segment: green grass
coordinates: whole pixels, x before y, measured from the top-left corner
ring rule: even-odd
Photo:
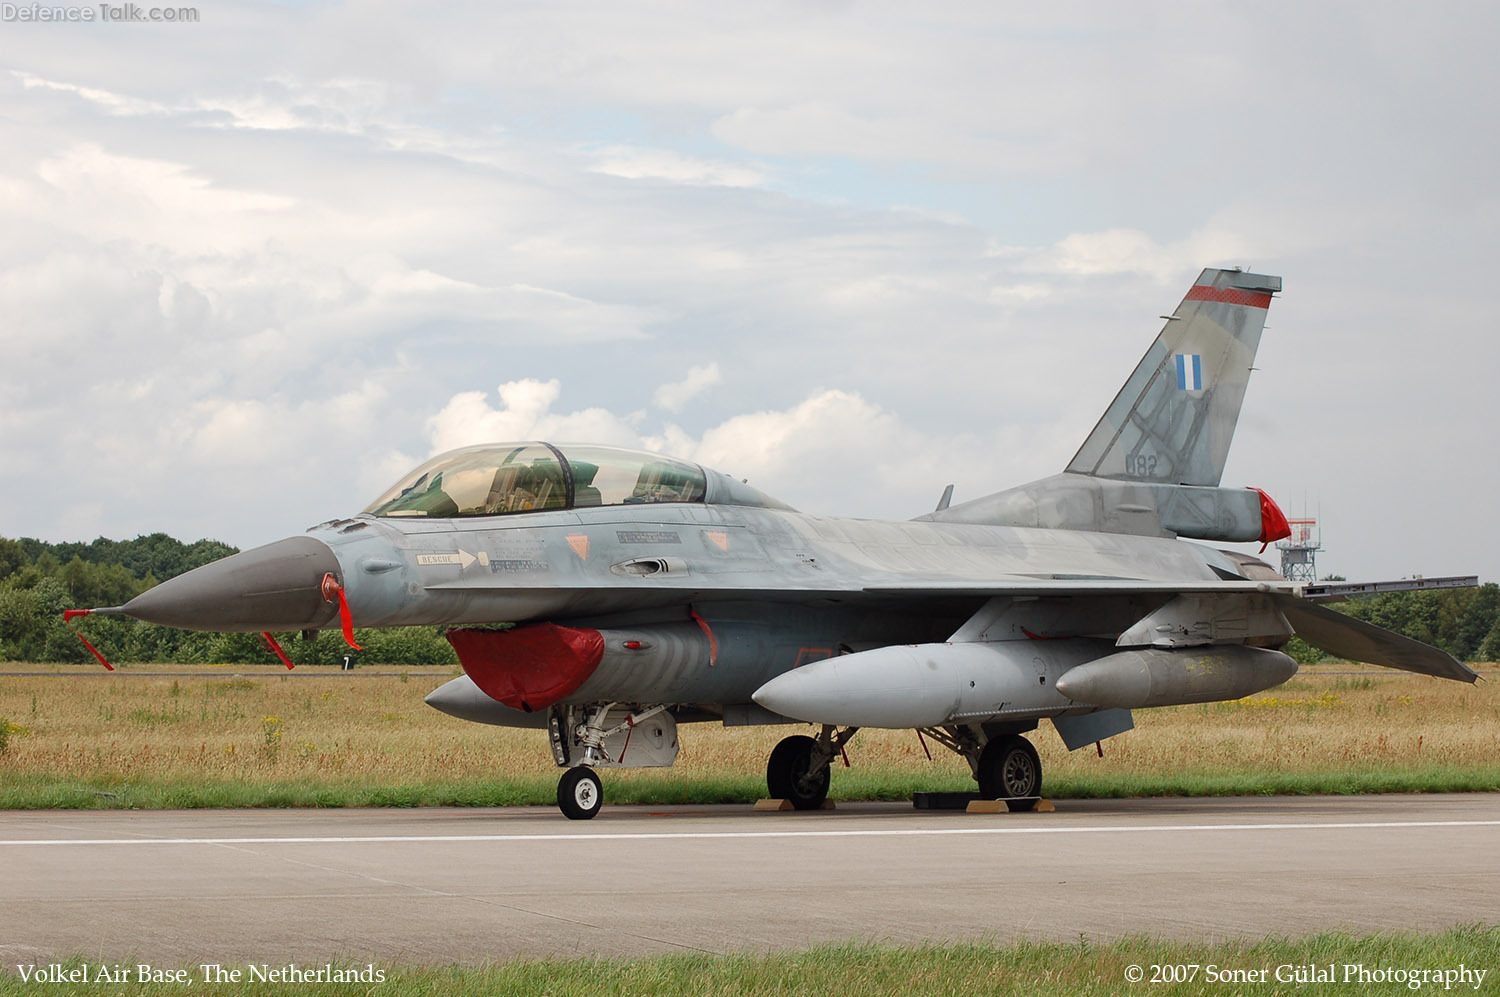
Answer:
[[[22,982],[13,965],[0,970],[0,997],[37,994],[116,995],[191,993],[312,997],[325,994],[366,994],[377,997],[424,994],[574,997],[694,997],[837,994],[841,997],[887,997],[892,994],[991,995],[1100,995],[1137,994],[1208,995],[1326,993],[1390,994],[1413,991],[1407,980],[1345,980],[1345,965],[1362,966],[1369,972],[1487,970],[1481,992],[1500,990],[1500,927],[1469,925],[1431,934],[1391,933],[1360,936],[1329,932],[1300,938],[1210,944],[1135,937],[1100,945],[1083,938],[1071,943],[1025,942],[1010,945],[954,944],[901,948],[864,944],[825,945],[807,951],[764,954],[688,954],[627,960],[523,960],[481,968],[377,966],[385,981],[372,984],[266,983],[255,980],[205,985],[199,969],[191,968],[193,984],[144,985],[95,982],[65,985]],[[1154,966],[1195,967],[1191,981],[1152,984],[1150,978]],[[1302,983],[1276,980],[1278,966],[1285,977],[1311,966],[1333,973],[1334,982]],[[89,966],[96,974],[101,961],[94,958],[68,962],[70,967]],[[1473,979],[1452,983],[1454,992],[1473,992]],[[1147,979],[1139,984],[1128,982],[1132,967],[1140,967]],[[1441,980],[1421,987],[1427,993],[1444,989]],[[364,963],[340,964],[340,968],[364,969]],[[248,977],[244,964],[234,966]]]
[[[61,781],[39,775],[13,774],[0,785],[0,809],[176,809],[293,807],[554,806],[558,769],[532,775],[500,779],[467,779],[414,783],[383,783],[350,776],[324,780],[305,779],[255,784],[205,778],[168,781],[147,779],[127,783],[107,776]],[[1500,765],[1489,764],[1463,768],[1450,766],[1341,769],[1316,772],[1126,774],[1068,775],[1049,780],[1044,791],[1052,799],[1116,798],[1170,796],[1339,795],[1377,793],[1500,792]],[[684,778],[661,770],[649,772],[601,770],[607,804],[748,804],[767,795],[762,776]],[[903,801],[922,791],[972,791],[973,780],[946,772],[927,776],[870,770],[835,771],[830,798],[842,801]]]

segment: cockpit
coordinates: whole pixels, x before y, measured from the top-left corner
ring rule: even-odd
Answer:
[[[542,442],[476,445],[442,454],[417,467],[363,511],[379,517],[428,517],[439,518],[506,515],[547,510],[660,503],[701,503],[743,505],[782,509],[787,506],[726,475],[708,472],[699,465],[647,452],[596,445],[554,445]]]

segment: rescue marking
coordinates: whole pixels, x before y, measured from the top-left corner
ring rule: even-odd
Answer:
[[[181,838],[36,839],[0,840],[0,847],[17,847],[128,845],[229,845],[478,842],[519,842],[783,838],[836,837],[901,837],[978,835],[1071,834],[1220,831],[1475,828],[1500,826],[1500,820],[1454,820],[1446,821],[1394,821],[1303,823],[1158,825],[926,828],[725,831],[711,832],[633,832],[460,835],[393,835]]]
[[[476,556],[460,549],[455,553],[418,554],[416,558],[418,565],[424,566],[429,565],[444,565],[455,564],[465,569],[476,560]]]
[[[726,531],[709,530],[704,533],[705,537],[722,551],[727,553],[729,545],[729,538]]]
[[[589,539],[587,535],[581,534],[573,534],[566,537],[568,543],[576,555],[582,560],[586,561],[589,549]]]

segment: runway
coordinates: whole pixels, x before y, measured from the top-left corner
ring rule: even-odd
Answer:
[[[0,962],[9,965],[68,956],[169,965],[243,962],[485,962],[519,956],[631,956],[664,952],[786,949],[851,939],[896,943],[951,940],[1108,939],[1135,932],[1208,940],[1327,930],[1436,929],[1458,923],[1500,921],[1500,794],[1469,795],[1060,801],[1056,814],[983,815],[914,811],[909,804],[845,804],[830,813],[755,813],[748,807],[609,807],[591,822],[568,822],[550,808],[302,811],[14,812],[0,814],[0,863],[6,895]]]

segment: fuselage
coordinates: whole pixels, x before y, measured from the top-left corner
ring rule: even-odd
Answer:
[[[444,454],[415,469],[360,514],[195,570],[143,594],[122,610],[140,619],[205,630],[277,631],[444,625],[474,686],[443,694],[469,697],[452,711],[506,723],[559,703],[667,702],[686,715],[758,717],[752,694],[777,676],[812,662],[889,647],[943,643],[999,593],[1025,610],[986,642],[1020,642],[1002,673],[1015,672],[1033,686],[990,694],[982,710],[1024,708],[1045,715],[1075,707],[1054,689],[1066,670],[1109,653],[1115,637],[1171,598],[1183,583],[1215,582],[1238,575],[1233,560],[1214,550],[1168,537],[938,520],[882,521],[811,516],[796,511],[731,477],[663,456],[603,447],[520,443],[473,447]]]
[[[788,511],[694,504],[660,505],[530,513],[507,517],[411,521],[363,517],[317,526],[305,536],[326,544],[338,560],[350,608],[358,625],[477,624],[591,620],[623,614],[644,619],[662,610],[729,602],[810,603],[853,608],[956,601],[951,591],[972,583],[976,595],[999,580],[1125,579],[1158,582],[1201,581],[1219,578],[1210,564],[1232,572],[1235,566],[1218,551],[1174,539],[977,525],[822,518]],[[923,586],[941,587],[942,598],[922,599]]]

